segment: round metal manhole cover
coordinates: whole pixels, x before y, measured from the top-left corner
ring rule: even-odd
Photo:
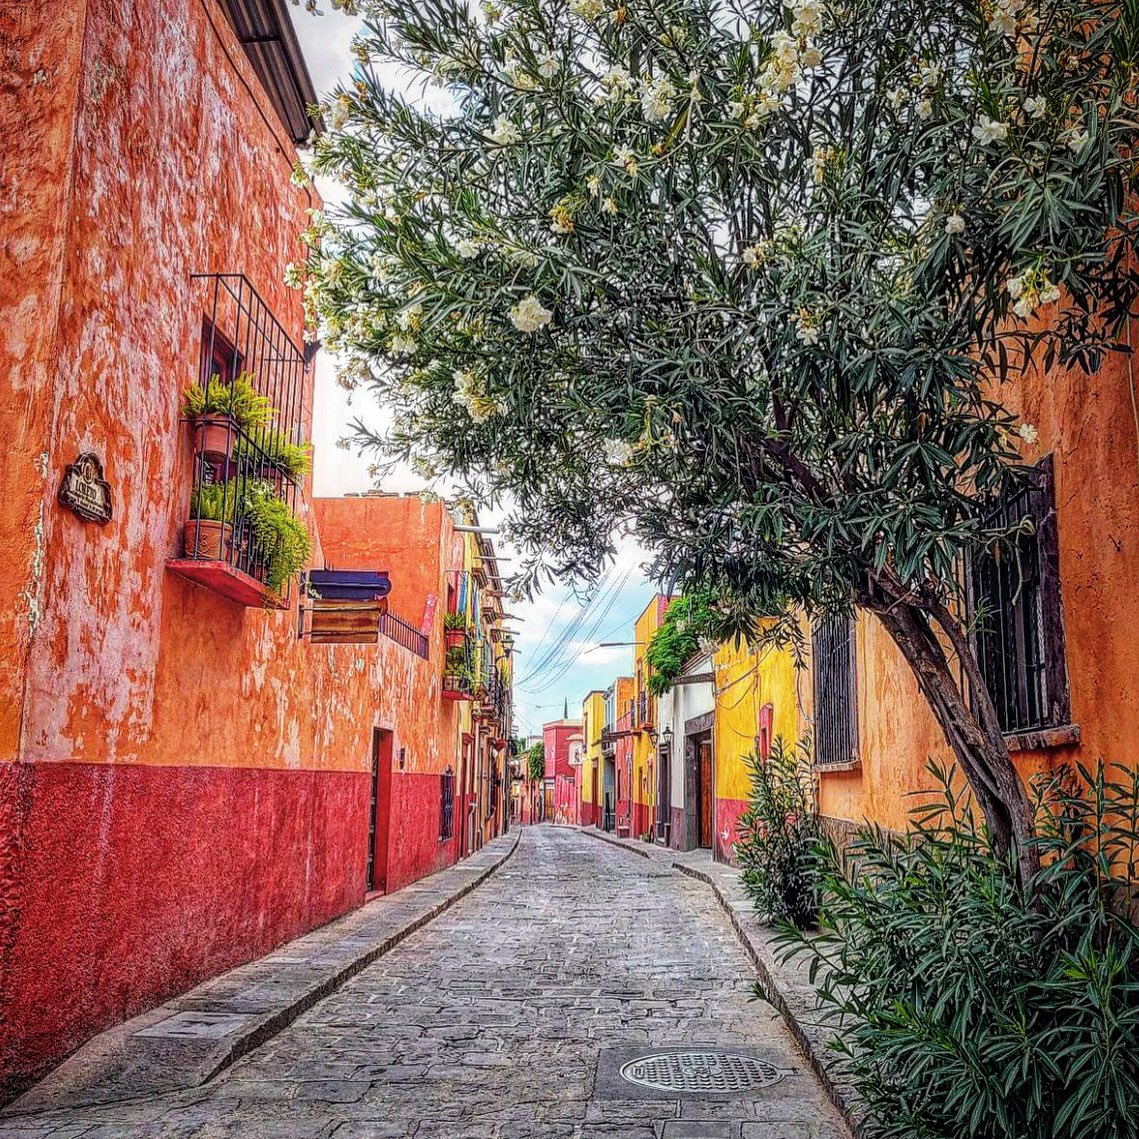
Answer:
[[[661,1091],[723,1094],[749,1091],[773,1085],[783,1079],[783,1073],[773,1065],[755,1057],[723,1051],[687,1050],[655,1054],[639,1057],[623,1065],[619,1071],[623,1079],[640,1086]]]

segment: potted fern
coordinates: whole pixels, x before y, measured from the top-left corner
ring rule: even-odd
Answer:
[[[253,484],[245,503],[245,518],[250,532],[253,558],[263,569],[265,585],[273,592],[279,594],[291,578],[297,575],[307,566],[312,554],[312,543],[306,526],[285,501],[276,495],[269,483],[260,482]]]
[[[183,527],[183,545],[185,556],[189,558],[211,560],[224,560],[232,544],[233,523],[237,502],[237,490],[231,483],[196,483],[191,492],[189,516]]]
[[[283,432],[270,425],[254,432],[252,438],[239,437],[233,450],[234,458],[247,464],[255,477],[273,484],[279,494],[282,490],[285,478],[297,484],[311,471],[312,456],[311,443],[292,443]]]
[[[183,391],[182,413],[196,428],[195,447],[197,452],[217,460],[227,460],[233,455],[240,429],[246,433],[269,426],[274,413],[269,399],[256,391],[250,372],[240,373],[231,383],[225,382],[215,373],[205,385],[196,381]]]

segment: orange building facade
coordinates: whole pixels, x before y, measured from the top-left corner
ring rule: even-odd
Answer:
[[[468,570],[467,538],[442,503],[384,496],[312,501],[310,480],[269,474],[312,540],[309,581],[361,571],[391,593],[362,607],[372,628],[362,639],[328,634],[329,606],[296,584],[277,592],[258,579],[233,524],[223,557],[192,556],[184,531],[194,482],[203,478],[201,438],[183,418],[183,391],[219,367],[218,343],[274,406],[296,441],[309,439],[313,394],[312,348],[304,343],[300,296],[282,285],[285,264],[304,255],[298,239],[319,199],[290,180],[297,142],[312,130],[304,104],[316,101],[282,3],[64,0],[49,11],[21,5],[0,7],[0,35],[16,74],[0,116],[7,147],[6,271],[0,284],[0,384],[11,413],[2,487],[0,737],[0,1100],[19,1090],[93,1034],[361,904],[370,891],[390,890],[458,858],[504,826],[509,695],[483,701],[484,686],[451,701],[444,690],[443,613],[453,575]],[[467,788],[480,816],[468,832],[461,826]],[[239,463],[235,452],[213,465],[223,482]],[[464,789],[464,739],[472,739]]]

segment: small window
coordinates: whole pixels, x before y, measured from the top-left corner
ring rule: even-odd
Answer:
[[[454,814],[454,775],[452,769],[448,768],[441,776],[441,807],[440,840],[447,840],[453,838]]]
[[[232,383],[242,371],[243,358],[231,341],[221,333],[208,318],[203,318],[201,361],[201,382],[204,386],[214,377],[227,384]]]
[[[854,763],[858,758],[857,713],[854,660],[854,620],[847,616],[827,616],[815,624],[812,635],[815,718],[815,763],[821,766]]]
[[[968,598],[976,657],[1003,732],[1011,734],[1067,725],[1071,717],[1059,580],[1052,463],[1050,456],[1035,469],[1031,482],[1001,503],[990,519],[993,529],[1021,528],[1009,539],[971,557],[967,573]]]

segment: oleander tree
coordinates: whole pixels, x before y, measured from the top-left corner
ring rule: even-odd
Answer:
[[[870,611],[907,659],[983,811],[998,851],[1016,850],[1022,873],[1033,870],[1032,813],[977,666],[957,589],[962,555],[1002,539],[989,520],[994,497],[1026,476],[1022,455],[1035,430],[1003,409],[1001,385],[1028,367],[1095,369],[1115,349],[1135,296],[1133,195],[1138,1],[1054,0],[569,0],[386,0],[363,4],[354,83],[332,94],[308,170],[338,181],[346,203],[312,218],[307,263],[289,267],[348,385],[370,388],[394,415],[381,437],[356,424],[357,440],[510,510],[509,535],[530,554],[520,584],[533,590],[548,575],[590,577],[613,551],[615,532],[636,533],[664,584],[713,591],[724,627],[753,628],[755,615]]]

